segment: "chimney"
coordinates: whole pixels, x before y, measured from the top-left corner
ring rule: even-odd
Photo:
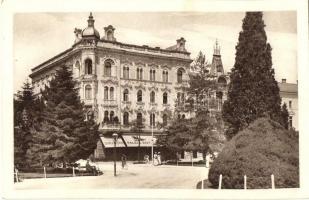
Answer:
[[[286,79],[282,79],[282,83],[286,83]]]

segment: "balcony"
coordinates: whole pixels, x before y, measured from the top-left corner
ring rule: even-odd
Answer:
[[[103,100],[102,106],[107,107],[118,107],[118,104],[116,100]]]
[[[96,99],[82,99],[82,101],[83,101],[85,105],[95,105],[96,103]]]
[[[95,80],[97,76],[94,74],[85,74],[81,76],[80,79],[83,80]]]
[[[101,80],[101,82],[107,84],[105,83],[118,84],[118,78],[115,76],[103,76]]]

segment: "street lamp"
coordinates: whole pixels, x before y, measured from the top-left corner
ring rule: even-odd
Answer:
[[[114,139],[114,148],[113,152],[114,160],[114,176],[116,176],[116,142],[118,138],[118,134],[117,133],[113,133],[113,135],[112,135]]]

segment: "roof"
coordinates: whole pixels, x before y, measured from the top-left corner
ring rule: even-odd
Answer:
[[[292,83],[278,83],[279,89],[280,87],[280,92],[294,93],[298,93],[298,84]]]

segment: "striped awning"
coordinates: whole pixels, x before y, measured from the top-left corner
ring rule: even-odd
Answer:
[[[139,143],[138,135],[122,135],[123,138],[128,148],[129,147],[138,147]],[[140,146],[143,147],[151,147],[152,145],[152,136],[140,136]],[[155,145],[156,139],[154,136],[153,141],[154,147]]]
[[[114,146],[114,138],[110,137],[100,137],[101,140],[105,148],[113,148]],[[116,142],[116,147],[126,147],[121,137],[119,137]]]

